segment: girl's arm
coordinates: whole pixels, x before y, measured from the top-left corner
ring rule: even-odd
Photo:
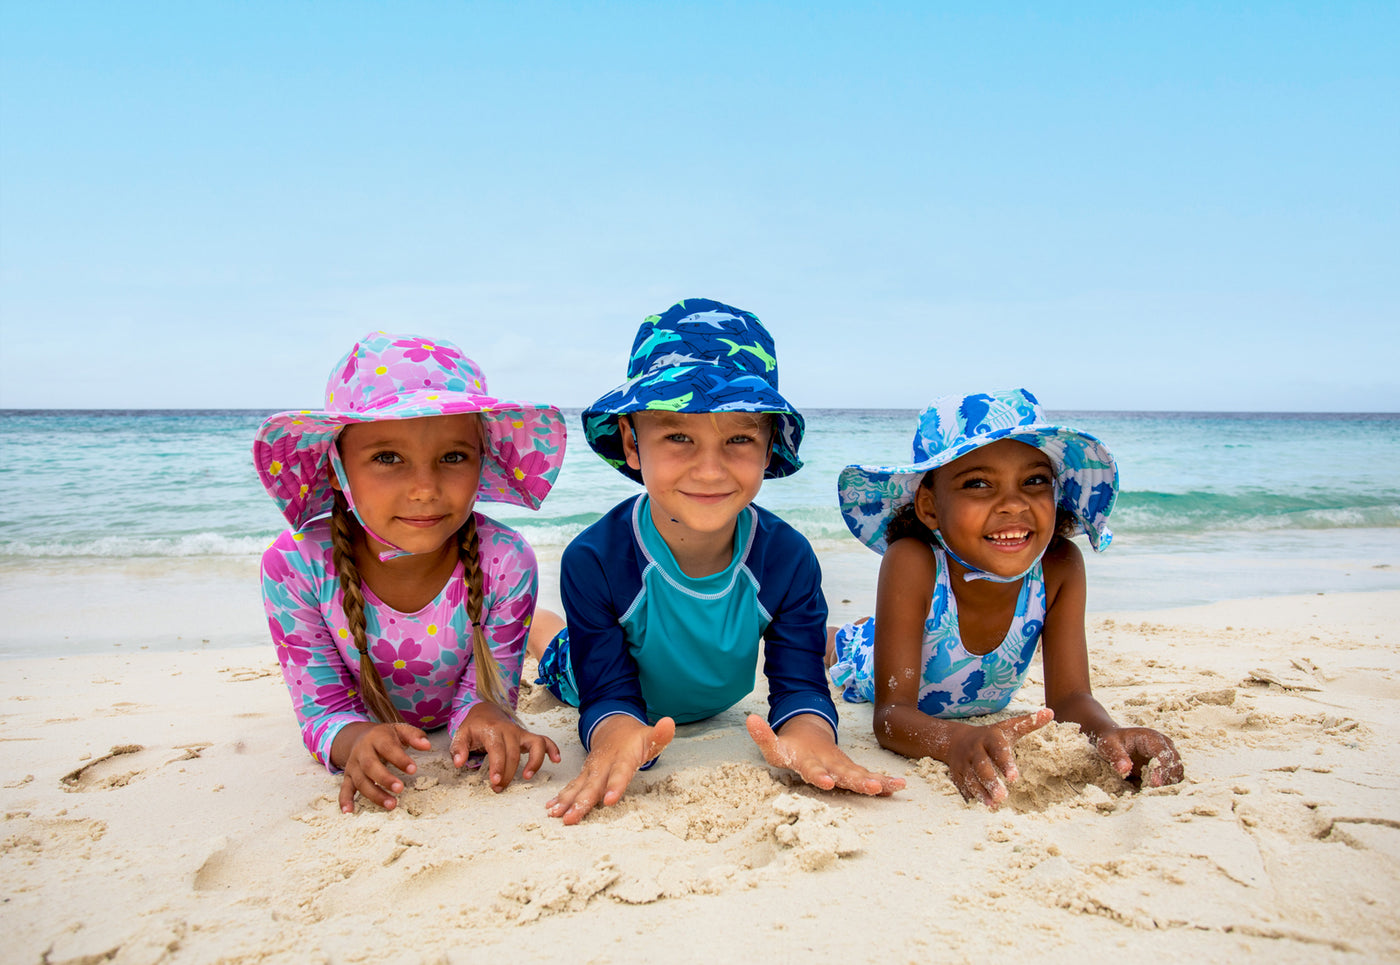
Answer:
[[[1163,734],[1148,728],[1120,727],[1092,695],[1085,629],[1087,585],[1083,557],[1077,545],[1066,539],[1056,539],[1043,559],[1047,596],[1047,608],[1042,645],[1046,700],[1057,720],[1076,724],[1121,776],[1140,776],[1144,767],[1155,758],[1161,766],[1150,773],[1153,786],[1180,782],[1184,770],[1173,742]]]
[[[478,682],[480,669],[472,658],[457,684],[450,723],[452,737],[449,752],[456,767],[465,766],[472,750],[486,753],[488,782],[497,793],[509,786],[524,758],[523,778],[531,780],[547,756],[557,764],[561,757],[553,740],[526,730],[512,717],[518,696],[521,668],[538,590],[538,570],[532,548],[519,534],[478,517],[479,557],[483,582],[482,627],[487,644],[497,664],[506,707],[497,706],[481,696]],[[468,618],[464,643],[469,647],[472,634]]]
[[[305,745],[314,758],[334,774],[344,762],[336,760],[331,750],[342,728],[369,720],[358,694],[358,686],[338,648],[335,632],[327,623],[321,610],[320,590],[324,580],[335,578],[327,569],[322,542],[310,533],[293,534],[288,530],[265,551],[261,563],[261,587],[269,629]]]
[[[952,780],[964,797],[995,807],[1008,795],[1005,783],[1018,777],[1012,749],[1016,739],[1050,721],[1050,711],[1008,719],[989,726],[978,726],[929,716],[917,708],[922,674],[924,628],[936,579],[936,561],[931,547],[919,540],[907,537],[890,545],[882,561],[877,593],[874,657],[875,699],[874,730],[881,746],[911,758],[931,757],[950,766]]]

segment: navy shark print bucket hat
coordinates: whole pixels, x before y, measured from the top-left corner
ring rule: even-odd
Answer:
[[[662,314],[646,317],[639,329],[631,351],[626,382],[601,397],[581,414],[586,441],[604,460],[634,481],[642,482],[640,474],[626,464],[618,416],[640,411],[668,411],[691,413],[752,412],[773,415],[773,448],[764,478],[779,478],[797,471],[803,465],[797,455],[805,426],[802,416],[779,394],[774,339],[755,315],[714,300],[697,298],[680,301]]]

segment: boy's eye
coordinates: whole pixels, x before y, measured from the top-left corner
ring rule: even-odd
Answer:
[[[755,440],[753,436],[739,434],[729,438],[728,443],[731,444],[744,444],[753,443]]]
[[[683,433],[675,432],[677,433],[671,433],[665,436],[666,441],[677,443],[686,443],[690,441],[689,436]]]

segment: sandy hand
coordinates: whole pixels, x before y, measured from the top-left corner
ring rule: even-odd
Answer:
[[[556,764],[561,760],[557,745],[550,738],[527,731],[500,708],[487,701],[481,701],[470,710],[451,741],[450,752],[455,767],[465,766],[471,751],[484,751],[487,760],[489,785],[498,793],[508,787],[517,772],[522,756],[528,758],[522,775],[525,780],[531,779],[543,764],[546,756]]]
[[[566,825],[578,824],[596,805],[611,806],[621,799],[631,779],[642,765],[658,756],[675,736],[675,724],[671,718],[663,718],[651,726],[625,714],[618,714],[603,720],[594,731],[592,746],[580,774],[546,805],[549,816],[561,818]]]
[[[948,762],[955,785],[966,800],[977,800],[995,810],[1009,796],[1007,785],[1020,778],[1014,755],[1014,745],[1023,736],[1046,725],[1054,719],[1054,713],[1048,707],[1033,714],[1009,718],[986,726],[964,725],[957,730],[952,738]]]
[[[429,750],[431,745],[423,731],[406,723],[371,725],[354,741],[344,767],[344,775],[339,795],[339,804],[343,812],[352,813],[357,792],[385,809],[393,809],[397,803],[396,795],[403,790],[404,784],[385,767],[390,764],[408,776],[416,772],[416,766],[404,749],[408,747],[423,751]]]
[[[745,722],[748,732],[768,764],[795,771],[808,784],[826,790],[838,787],[868,795],[889,795],[905,786],[904,780],[868,770],[854,763],[836,744],[829,723],[813,714],[803,714],[782,723],[781,736],[775,733],[763,718],[757,715],[750,715]]]
[[[1145,785],[1155,787],[1178,783],[1184,778],[1184,767],[1178,752],[1170,738],[1150,728],[1128,727],[1101,733],[1095,743],[1098,752],[1122,777],[1141,776]]]

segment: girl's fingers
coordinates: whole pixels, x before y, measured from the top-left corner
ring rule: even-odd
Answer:
[[[347,773],[343,778],[339,793],[339,805],[342,813],[353,813],[356,788],[353,778]]]
[[[1006,736],[1012,743],[1029,733],[1042,727],[1051,722],[1055,716],[1050,708],[1043,708],[1033,714],[1024,715],[997,722],[991,726]]]

